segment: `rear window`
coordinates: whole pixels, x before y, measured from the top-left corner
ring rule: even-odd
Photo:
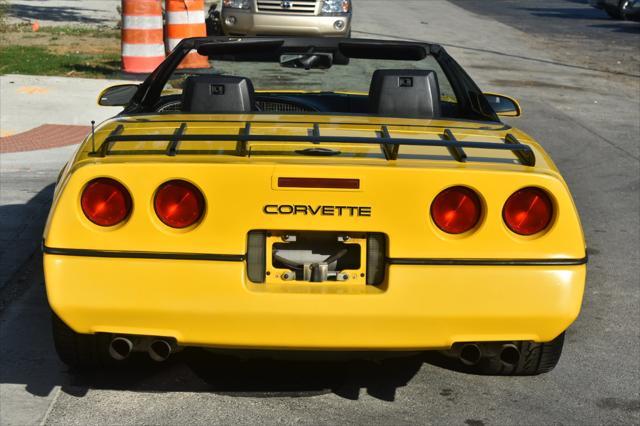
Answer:
[[[181,94],[186,77],[194,75],[209,74],[218,74],[250,78],[257,91],[306,91],[317,92],[368,93],[374,71],[381,69],[409,69],[432,70],[437,74],[441,100],[447,103],[457,103],[457,99],[450,83],[437,61],[431,56],[427,56],[424,60],[418,61],[391,60],[351,59],[348,65],[334,65],[328,69],[318,69],[306,70],[298,68],[286,68],[277,63],[265,62],[242,62],[215,60],[210,60],[210,68],[190,69],[185,62],[190,60],[188,55],[168,81],[163,94]]]

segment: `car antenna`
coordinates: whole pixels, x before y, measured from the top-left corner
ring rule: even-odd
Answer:
[[[95,153],[95,120],[91,120],[91,127],[92,145],[92,153]]]

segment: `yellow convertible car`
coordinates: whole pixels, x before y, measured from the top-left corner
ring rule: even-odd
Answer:
[[[62,361],[77,368],[122,362],[134,352],[147,352],[153,360],[163,361],[178,349],[191,346],[234,350],[368,352],[428,351],[442,356],[455,368],[478,374],[529,375],[550,371],[560,359],[564,333],[580,312],[586,273],[585,241],[576,209],[567,185],[546,151],[528,135],[501,122],[499,116],[518,116],[521,108],[509,97],[484,93],[439,44],[360,39],[212,37],[185,39],[141,85],[112,86],[99,96],[101,105],[124,105],[124,112],[94,128],[60,175],[43,242],[47,296],[53,311],[54,342]],[[210,69],[185,69],[179,64],[194,51],[210,59]]]

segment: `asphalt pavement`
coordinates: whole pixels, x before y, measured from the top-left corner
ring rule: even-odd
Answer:
[[[594,36],[614,39],[636,33],[617,30],[639,24],[602,20],[607,26],[585,31],[583,19],[562,18],[562,35],[550,28],[549,17],[540,13],[551,6],[583,10],[584,4],[572,1],[482,1],[483,8],[475,1],[406,0],[389,7],[389,0],[355,0],[354,36],[412,39],[441,42],[485,90],[516,96],[522,102],[524,117],[508,121],[538,139],[553,157],[570,186],[581,217],[589,249],[588,281],[581,316],[569,329],[561,361],[554,371],[537,377],[494,377],[472,376],[440,369],[417,356],[383,362],[283,362],[259,360],[238,363],[195,350],[185,351],[161,365],[137,364],[131,370],[85,374],[68,371],[53,355],[38,252],[16,271],[0,295],[0,424],[322,424],[343,423],[366,424],[640,424],[640,196],[640,69],[607,65],[581,54],[594,46]],[[34,208],[44,210],[56,175],[68,152],[62,149],[7,155],[0,158],[2,190],[18,201],[20,194],[29,194],[29,201],[6,203],[0,200],[0,208],[19,217]],[[640,57],[640,44],[611,43],[611,58]]]
[[[533,42],[540,41],[538,49],[548,50],[550,54],[565,62],[591,69],[604,70],[625,75],[640,76],[640,55],[638,55],[638,46],[640,42],[640,22],[612,20],[603,10],[591,7],[586,0],[499,0],[495,1],[475,0],[452,0],[453,3],[470,11],[513,27],[529,35]]]

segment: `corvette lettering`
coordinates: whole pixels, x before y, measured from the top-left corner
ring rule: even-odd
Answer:
[[[320,216],[339,216],[362,217],[370,217],[372,214],[372,208],[364,206],[334,206],[320,205],[316,206],[308,205],[280,205],[272,204],[263,206],[263,213],[270,215],[297,215]]]

